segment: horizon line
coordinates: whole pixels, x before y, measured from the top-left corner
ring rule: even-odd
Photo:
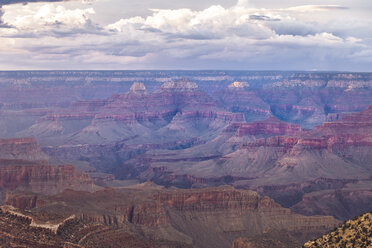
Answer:
[[[372,71],[352,71],[344,70],[346,71],[340,70],[255,70],[233,69],[111,69],[113,70],[107,69],[18,69],[13,70],[0,70],[0,73],[5,72],[67,72],[65,71],[72,72],[128,72],[145,71],[150,72],[163,71],[176,72],[174,71],[193,72],[211,72],[215,71],[230,72],[289,72],[312,73],[372,73]]]

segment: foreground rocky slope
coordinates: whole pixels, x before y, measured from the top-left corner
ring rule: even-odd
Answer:
[[[320,247],[357,247],[366,248],[372,246],[372,213],[370,212],[356,217],[351,220],[345,221],[343,225],[340,226],[333,231],[327,234],[322,237],[312,241],[305,243],[303,247],[307,248]]]
[[[230,187],[223,187],[207,189],[189,190],[172,190],[160,189],[149,183],[124,189],[107,189],[93,193],[69,190],[57,195],[48,197],[19,194],[8,194],[6,203],[22,209],[26,208],[33,214],[38,215],[51,216],[55,215],[67,217],[74,215],[82,221],[98,223],[121,229],[123,228],[142,236],[146,239],[165,240],[180,242],[199,247],[230,247],[235,239],[242,236],[250,237],[277,230],[281,231],[289,235],[297,242],[302,242],[332,229],[339,222],[331,217],[320,216],[308,217],[295,214],[289,210],[283,208],[272,200],[266,197],[261,197],[255,192],[243,190],[236,190]],[[32,199],[35,203],[32,209],[26,199]],[[281,236],[276,237],[280,242]]]

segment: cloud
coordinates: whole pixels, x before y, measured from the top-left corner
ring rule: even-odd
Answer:
[[[150,15],[122,18],[109,24],[96,22],[94,16],[101,10],[92,5],[68,5],[64,3],[30,3],[26,5],[4,5],[3,21],[11,26],[0,30],[0,55],[18,58],[10,61],[7,66],[34,66],[64,69],[97,69],[101,68],[124,69],[161,69],[166,68],[193,69],[298,69],[342,69],[347,67],[360,68],[367,68],[367,59],[371,51],[372,41],[368,37],[372,19],[360,19],[357,15],[349,16],[350,22],[339,18],[352,11],[344,6],[328,5],[311,5],[286,8],[255,8],[247,1],[239,0],[236,5],[227,8],[220,5],[212,5],[204,9],[198,10],[188,8],[168,9],[152,9]],[[6,60],[0,60],[0,65],[4,65]],[[364,61],[362,67],[357,61]]]
[[[63,37],[73,35],[78,35],[89,32],[98,32],[99,28],[90,20],[90,16],[95,14],[94,8],[76,9],[66,9],[63,5],[49,4],[36,4],[32,5],[30,4],[25,6],[13,5],[4,6],[3,9],[5,12],[2,17],[3,22],[9,24],[13,30],[12,37],[25,37],[55,36]]]
[[[0,6],[3,5],[17,4],[22,3],[27,3],[44,2],[57,2],[70,1],[68,0],[3,0],[0,2]]]
[[[336,10],[345,10],[349,9],[349,8],[345,6],[333,5],[304,5],[302,6],[298,6],[285,9],[283,10],[285,11],[304,12],[325,11]]]

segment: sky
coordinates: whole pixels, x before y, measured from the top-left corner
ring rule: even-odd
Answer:
[[[372,71],[372,1],[362,0],[243,0],[138,0],[72,0],[68,1],[48,0],[0,0],[0,70],[77,70],[84,69],[97,70],[132,70],[136,69],[155,70],[215,70],[295,70],[318,71]]]

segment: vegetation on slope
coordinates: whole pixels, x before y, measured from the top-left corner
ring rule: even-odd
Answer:
[[[358,247],[363,248],[372,247],[372,211],[363,215],[357,216],[351,220],[346,221],[340,226],[331,232],[318,239],[308,242],[302,247],[307,248],[314,248],[318,247],[331,248],[353,248]]]

